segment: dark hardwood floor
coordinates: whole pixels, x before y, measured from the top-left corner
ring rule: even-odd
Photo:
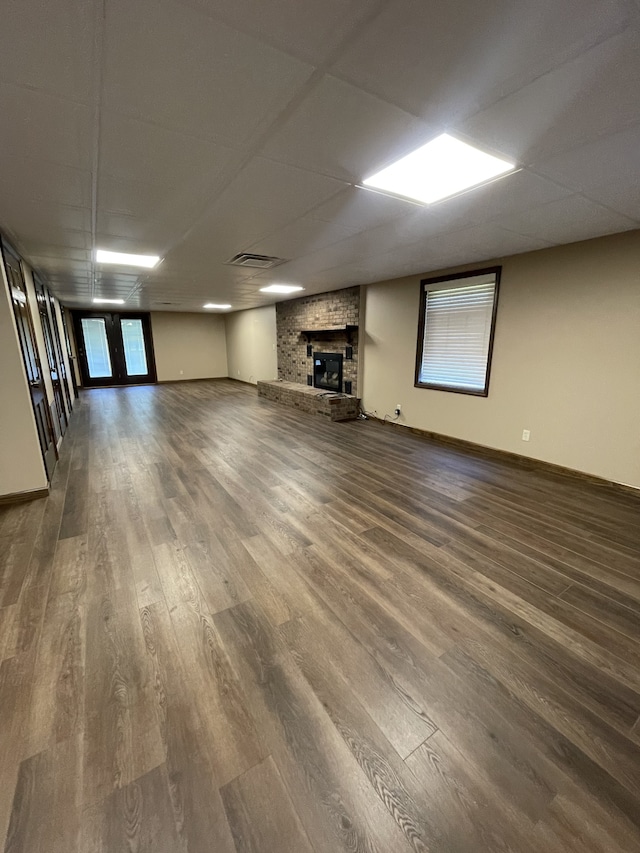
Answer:
[[[73,416],[49,499],[0,509],[0,847],[12,853],[143,853],[404,853],[411,850],[450,853],[631,853],[640,849],[640,498],[432,443],[370,421],[335,424],[257,399],[254,389],[228,380],[84,392]]]

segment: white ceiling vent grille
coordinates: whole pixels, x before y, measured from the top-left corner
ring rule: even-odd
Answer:
[[[225,263],[231,265],[264,269],[268,269],[277,266],[286,262],[286,259],[270,256],[243,252],[236,255]]]

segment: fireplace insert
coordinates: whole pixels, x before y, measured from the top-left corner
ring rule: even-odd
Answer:
[[[342,392],[343,364],[343,355],[340,353],[329,353],[315,352],[313,356],[314,364],[314,387],[337,392]]]

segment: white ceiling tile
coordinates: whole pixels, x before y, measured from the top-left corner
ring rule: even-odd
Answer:
[[[118,238],[124,243],[129,242],[132,246],[138,241],[149,248],[136,250],[163,255],[178,242],[197,220],[207,200],[206,186],[195,187],[191,185],[173,187],[160,181],[152,184],[137,182],[101,175],[98,185],[98,230],[107,238]]]
[[[182,211],[164,209],[157,212],[161,219],[128,216],[100,211],[97,218],[97,238],[101,248],[109,248],[114,251],[131,251],[165,256],[175,242],[181,238],[183,229],[187,227],[188,220]]]
[[[51,271],[57,266],[59,269],[64,270],[69,260],[82,261],[89,264],[91,257],[91,251],[84,249],[72,249],[65,247],[48,247],[47,251],[31,256],[31,260],[36,268],[41,264],[47,264]]]
[[[39,238],[43,240],[45,245],[47,244],[60,247],[66,249],[82,249],[87,250],[91,248],[91,237],[90,232],[79,231],[61,228],[49,223],[45,228],[39,229]],[[20,242],[30,254],[44,254],[39,250],[43,245],[43,243],[33,241],[27,237],[21,237]]]
[[[0,87],[0,149],[4,156],[19,158],[36,158],[80,169],[91,169],[93,147],[92,124],[93,113],[90,107],[75,103],[46,93],[1,82]]]
[[[318,171],[349,182],[359,182],[385,165],[433,137],[433,130],[409,114],[334,77],[326,76],[301,104],[292,116],[266,144],[262,153],[268,157],[313,171]]]
[[[55,204],[22,196],[12,201],[10,206],[11,228],[19,235],[28,235],[32,229],[36,229],[45,238],[52,228],[57,229],[66,229],[78,231],[89,231],[91,227],[91,212],[89,208],[79,207],[60,204]]]
[[[434,205],[420,206],[401,202],[405,213],[364,231],[356,238],[344,243],[344,249],[361,258],[390,251],[395,247],[407,246],[418,240],[427,240],[438,235],[453,232],[493,220],[508,222],[512,214],[571,195],[570,191],[550,181],[524,170]],[[357,190],[364,199],[379,197],[364,190]]]
[[[254,207],[249,204],[238,201],[234,204],[217,204],[203,217],[196,224],[186,236],[167,253],[167,260],[184,268],[205,265],[214,273],[234,255],[243,251],[247,251],[249,246],[288,223],[291,217],[289,212]]]
[[[91,264],[78,260],[64,260],[64,266],[58,264],[56,260],[52,258],[45,264],[38,265],[38,269],[46,273],[51,269],[52,273],[67,274],[71,277],[78,276],[79,280],[91,274]],[[27,243],[24,247],[29,257],[45,257],[49,255],[43,249],[49,248],[38,244]],[[52,279],[56,280],[58,276],[52,275]]]
[[[168,185],[164,185],[160,182],[152,184],[117,178],[101,173],[98,184],[98,200],[100,211],[151,220],[157,217],[159,211],[163,211],[172,207],[172,200],[175,195],[175,189]]]
[[[548,242],[539,239],[506,232],[493,223],[487,223],[458,231],[454,234],[444,234],[437,238],[430,238],[404,247],[356,261],[344,267],[337,268],[336,272],[342,271],[343,275],[351,276],[354,281],[368,283],[389,278],[424,274],[462,262],[473,263],[513,254],[540,249],[549,246]]]
[[[353,186],[349,186],[328,201],[313,209],[312,217],[337,224],[355,231],[362,231],[407,215],[408,205],[406,201],[368,190]]]
[[[540,162],[536,167],[538,171],[588,196],[592,199],[640,222],[640,194],[633,189],[636,185],[636,176],[640,175],[640,125],[636,125],[617,134],[601,137],[588,144]]]
[[[474,3],[463,0],[447,0],[443,2],[417,3],[413,0],[391,0],[332,68],[332,72],[406,110],[434,122],[449,124],[532,80],[621,29],[629,18],[628,4],[623,0],[614,0],[605,4],[599,0],[496,0]]]
[[[529,211],[512,216],[508,223],[508,230],[521,234],[560,244],[580,241],[608,233],[620,232],[638,227],[638,223],[592,202],[579,195],[575,195],[558,201],[534,208]]]
[[[293,260],[281,266],[263,272],[259,272],[252,278],[252,282],[259,282],[261,287],[274,282],[296,283],[303,284],[306,276],[344,264],[349,264],[356,258],[361,256],[361,249],[364,244],[357,241],[362,236],[357,234],[352,237],[330,246],[310,253],[302,258]]]
[[[312,67],[224,24],[206,17],[189,7],[166,0],[139,0],[134,5],[126,0],[107,0],[105,27],[105,106],[180,131],[222,141],[247,142],[266,121],[270,121],[288,102],[312,73]]]
[[[97,218],[97,230],[101,242],[99,247],[103,249],[102,240],[111,243],[112,238],[120,238],[125,241],[137,241],[140,245],[149,240],[149,232],[153,228],[154,222],[144,218],[99,211]]]
[[[159,183],[173,187],[188,183],[205,183],[210,184],[221,175],[233,156],[233,149],[191,135],[164,128],[110,111],[104,111],[101,119],[100,136],[100,167],[103,173],[116,178],[152,184]]]
[[[640,98],[636,97],[640,86],[640,32],[633,26],[623,33],[605,41],[558,69],[543,76],[517,92],[503,99],[459,125],[458,129],[468,137],[524,164],[534,165],[540,160],[640,121]]]
[[[513,214],[572,195],[572,191],[552,181],[538,176],[526,170],[522,170],[485,185],[473,189],[465,193],[423,208],[415,207],[404,218],[394,220],[386,230],[393,229],[393,241],[401,246],[421,237],[425,238],[448,232],[454,232],[493,220],[508,221]],[[368,232],[372,240],[377,240],[380,229]]]
[[[91,202],[91,173],[38,158],[29,158],[21,156],[12,157],[3,152],[0,156],[0,195],[6,208],[10,209],[16,200],[25,198],[81,207],[88,207]]]
[[[251,252],[293,259],[333,244],[352,236],[354,232],[341,226],[308,217],[304,217],[253,244],[248,248]]]
[[[346,186],[345,182],[314,172],[255,156],[224,191],[217,203],[221,208],[230,205],[236,206],[244,204],[269,210],[286,211],[291,220],[303,215],[319,204],[332,197]]]
[[[444,253],[448,256],[456,253],[468,258],[470,262],[483,258],[488,259],[537,250],[550,246],[551,243],[539,238],[506,231],[495,223],[488,223],[478,225],[422,243],[417,243],[404,249],[407,259],[414,268],[432,270],[441,263],[440,258]]]
[[[131,287],[135,286],[137,282],[146,277],[147,271],[125,273],[120,271],[117,267],[109,268],[96,263],[95,282],[108,282],[115,285],[127,287]]]
[[[109,251],[121,252],[137,254],[143,254],[162,255],[161,248],[155,240],[151,237],[143,238],[142,236],[134,234],[124,235],[113,235],[98,229],[95,240],[96,248],[105,249]]]
[[[224,21],[239,31],[248,33],[312,64],[319,64],[347,33],[371,10],[378,6],[378,0],[325,0],[321,3],[310,0],[297,0],[294,11],[289,0],[269,0],[268,4],[260,0],[216,0],[215,5],[208,0],[179,0],[183,5],[198,9],[203,13]]]
[[[31,88],[38,88],[74,99],[86,101],[90,99],[92,88],[92,60],[96,4],[87,0],[23,0],[2,4],[2,49],[0,53],[0,78],[5,81],[18,83]]]

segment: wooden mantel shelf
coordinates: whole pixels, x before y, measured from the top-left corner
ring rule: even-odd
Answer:
[[[346,335],[347,341],[350,345],[352,341],[352,333],[358,330],[358,325],[346,324],[348,325],[341,325],[328,327],[320,329],[301,330],[301,335],[303,335],[310,344],[313,337],[318,337],[327,336],[342,332]]]

